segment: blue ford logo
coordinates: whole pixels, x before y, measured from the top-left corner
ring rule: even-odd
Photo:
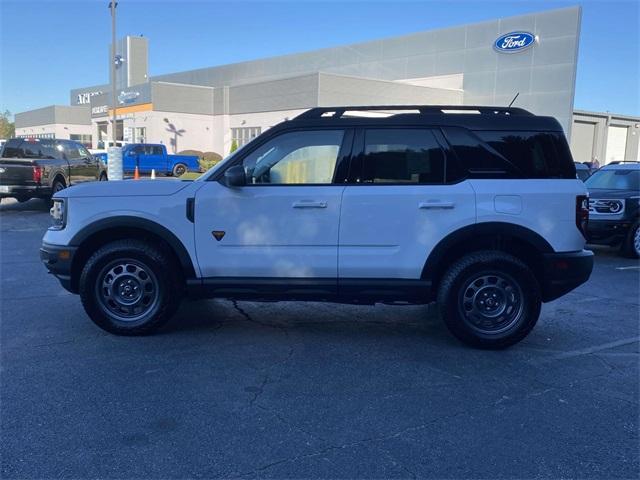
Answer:
[[[511,32],[501,36],[494,42],[494,47],[497,51],[509,53],[521,51],[533,45],[535,41],[535,37],[532,33],[526,32]]]
[[[127,92],[123,91],[117,96],[119,103],[123,104],[132,103],[136,101],[137,97],[139,97],[140,93],[139,92],[131,91]]]

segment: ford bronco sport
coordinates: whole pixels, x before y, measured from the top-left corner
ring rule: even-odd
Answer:
[[[588,226],[587,239],[589,243],[613,246],[619,246],[622,254],[632,258],[640,258],[640,163],[634,162],[616,162],[604,166],[596,172],[585,182],[589,192],[590,221]]]
[[[45,234],[40,257],[67,290],[79,294],[89,318],[111,333],[129,335],[150,333],[170,319],[183,296],[253,300],[303,300],[360,303],[422,304],[437,301],[443,320],[454,335],[467,344],[483,348],[502,348],[522,340],[537,323],[542,303],[560,297],[589,279],[593,263],[592,252],[584,250],[588,206],[585,185],[578,178],[562,128],[554,118],[536,116],[522,109],[494,107],[388,106],[315,108],[270,129],[194,181],[126,181],[82,185],[57,193],[52,211],[54,225]]]

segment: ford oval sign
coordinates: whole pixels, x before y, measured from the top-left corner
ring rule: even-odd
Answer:
[[[515,53],[526,49],[534,44],[536,39],[532,33],[526,32],[511,32],[501,36],[494,42],[494,47],[497,51],[505,53]]]

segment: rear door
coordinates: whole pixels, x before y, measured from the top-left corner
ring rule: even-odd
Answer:
[[[139,167],[141,173],[149,173],[153,170],[159,173],[167,171],[167,157],[164,153],[162,147],[158,145],[144,145],[144,155],[140,157]]]
[[[435,128],[368,128],[357,131],[355,147],[359,153],[352,166],[348,185],[343,194],[339,235],[338,268],[341,289],[350,283],[349,279],[420,279],[423,267],[430,252],[443,237],[457,229],[475,222],[475,200],[473,190],[467,181],[456,181],[452,173],[454,160],[445,147],[446,143],[440,131]]]

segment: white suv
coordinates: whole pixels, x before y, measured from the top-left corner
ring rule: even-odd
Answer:
[[[539,317],[541,302],[553,300],[588,280],[593,266],[593,254],[583,249],[588,210],[586,191],[577,174],[559,122],[515,108],[483,107],[318,107],[269,130],[194,181],[127,181],[80,185],[55,194],[54,224],[45,234],[40,256],[66,289],[79,295],[88,314],[97,325],[115,334],[146,334],[168,321],[183,296],[254,300],[304,300],[352,303],[426,303],[437,300],[443,320],[454,335],[465,342],[483,348],[501,348],[524,339]]]

